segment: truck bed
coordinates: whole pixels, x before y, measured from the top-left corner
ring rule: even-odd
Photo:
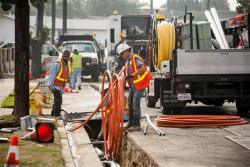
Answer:
[[[176,70],[176,74],[179,75],[194,75],[215,74],[219,75],[222,74],[250,74],[250,49],[234,50],[229,49],[221,50],[182,50],[178,49],[176,57],[174,57],[176,65],[177,65]]]

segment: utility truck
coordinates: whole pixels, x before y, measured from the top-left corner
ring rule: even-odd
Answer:
[[[125,64],[124,60],[117,56],[116,51],[116,47],[121,43],[126,43],[133,48],[133,52],[138,54],[143,58],[146,60],[146,52],[149,36],[152,26],[152,21],[153,17],[150,15],[113,15],[111,16],[110,17],[110,25],[108,33],[108,45],[109,59],[107,62],[107,69],[110,69],[112,62],[116,62],[117,66],[117,70],[121,69],[121,67]]]
[[[185,12],[184,18],[179,17],[169,21],[164,24],[171,24],[172,29],[166,28],[167,34],[160,32],[159,25],[165,23],[159,23],[157,29],[155,29],[151,35],[151,39],[148,46],[150,51],[148,56],[151,61],[150,68],[154,78],[151,82],[149,87],[146,91],[147,106],[154,107],[159,98],[163,114],[176,114],[181,113],[186,106],[187,103],[195,102],[196,103],[201,102],[207,105],[221,106],[225,102],[236,102],[238,114],[245,114],[250,111],[250,58],[249,39],[245,45],[249,48],[237,49],[233,48],[227,49],[214,49],[211,41],[213,37],[213,32],[211,35],[210,23],[199,24],[192,22],[192,13]],[[162,58],[162,54],[167,50],[169,53],[167,58]],[[245,27],[248,32],[249,35],[249,28]],[[163,42],[163,48],[159,47]]]

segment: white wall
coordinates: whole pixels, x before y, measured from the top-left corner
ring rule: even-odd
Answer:
[[[15,40],[15,22],[14,15],[8,16],[10,15],[0,15],[0,42],[3,41],[4,43],[9,42],[14,42]],[[35,28],[34,26],[30,26],[30,33],[31,31],[34,37],[35,32]]]
[[[4,43],[8,42],[12,42],[15,41],[15,23],[13,19],[3,16],[0,16],[0,41],[3,41]]]
[[[67,34],[70,35],[81,35],[92,34],[94,31],[96,34],[96,40],[104,46],[105,44],[105,39],[106,41],[108,37],[108,33],[107,30],[109,27],[109,18],[107,17],[90,17],[92,18],[80,19],[68,19],[67,24],[67,29],[68,27]],[[15,30],[14,28],[15,24],[14,15],[10,16],[4,16],[0,15],[0,41],[4,40],[4,42],[13,42],[15,39]],[[62,33],[62,19],[56,18],[55,40],[57,40]],[[36,20],[35,16],[30,16],[30,31],[32,31],[32,34],[35,35]],[[51,29],[51,17],[44,17],[44,25]]]

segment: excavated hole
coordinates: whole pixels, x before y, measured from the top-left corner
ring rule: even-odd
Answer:
[[[123,135],[120,158],[119,163],[121,167],[136,167],[140,166],[151,167],[158,167],[158,164],[138,145],[135,142],[127,132],[124,132]],[[93,141],[93,146],[98,148],[103,151],[104,151],[104,146],[102,142],[98,143],[98,141],[103,141],[103,137],[99,135],[101,128],[102,121],[101,119],[91,120],[88,123],[89,129],[86,125],[85,129],[88,134],[91,141],[92,143]]]

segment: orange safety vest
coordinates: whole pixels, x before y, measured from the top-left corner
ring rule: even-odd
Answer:
[[[244,21],[246,16],[245,14],[240,14],[234,17],[234,18],[237,22]]]
[[[137,90],[141,90],[146,88],[147,87],[148,87],[150,80],[151,80],[153,79],[152,75],[147,69],[146,65],[144,64],[143,63],[144,68],[144,72],[142,74],[135,76],[132,78],[134,85],[136,89]],[[132,73],[135,73],[138,69],[138,65],[136,63],[135,59],[138,59],[142,61],[144,60],[138,55],[137,54],[133,54],[132,57]],[[126,67],[126,76],[128,76],[128,60],[125,67]],[[129,81],[128,80],[128,85],[131,86]]]
[[[63,88],[66,84],[71,73],[71,63],[72,62],[68,61],[67,68],[65,68],[65,67],[62,61],[63,61],[62,59],[58,62],[60,65],[60,70],[58,74],[54,83],[57,86],[63,86]]]

